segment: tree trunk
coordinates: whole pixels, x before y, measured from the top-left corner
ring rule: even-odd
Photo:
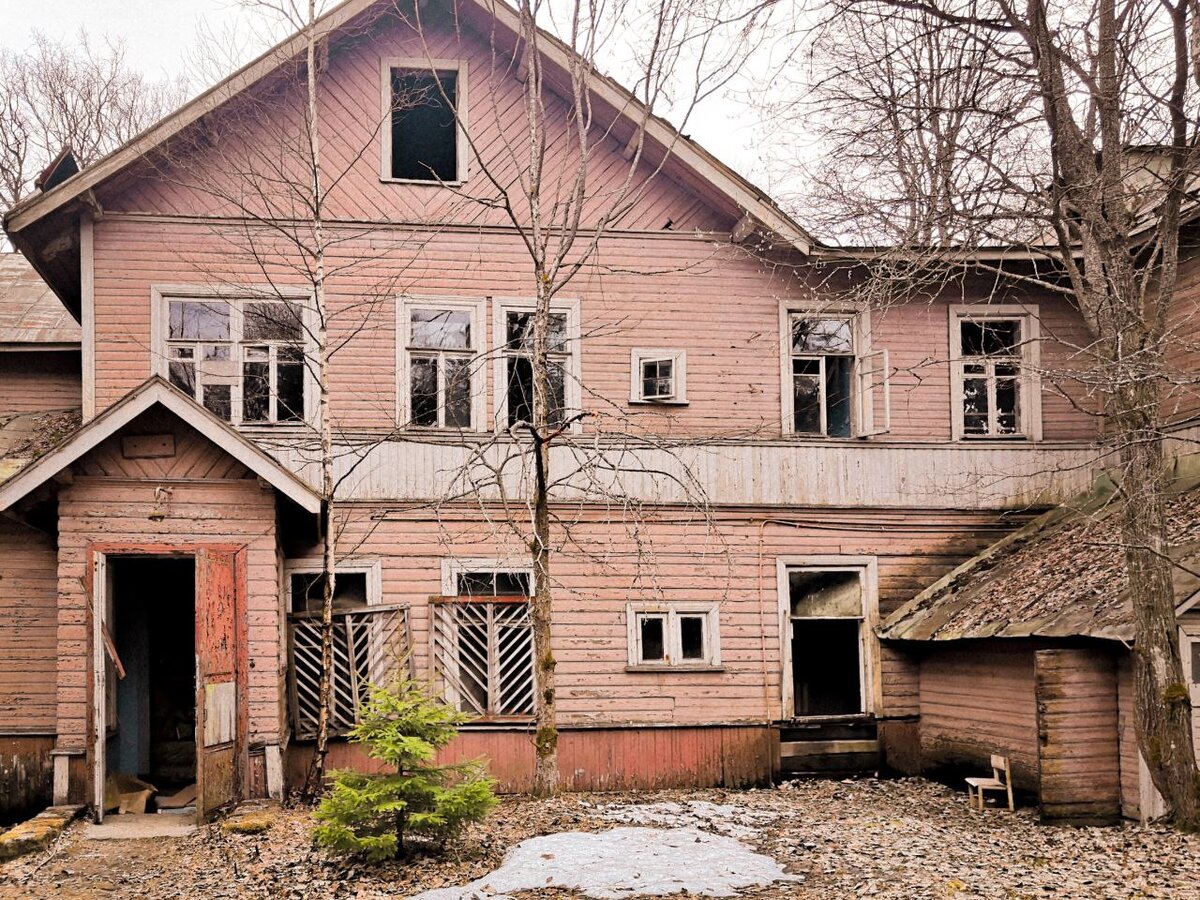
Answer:
[[[1171,808],[1175,823],[1186,830],[1200,827],[1200,779],[1193,744],[1190,698],[1181,663],[1171,562],[1168,553],[1164,495],[1167,488],[1161,435],[1158,427],[1158,401],[1153,383],[1140,379],[1123,386],[1114,397],[1118,409],[1113,410],[1122,469],[1122,491],[1125,496],[1122,513],[1124,554],[1135,623],[1135,642],[1133,658],[1137,736],[1153,782]]]
[[[549,356],[550,298],[547,279],[541,277],[534,319],[532,367],[534,393],[533,412],[533,463],[534,467],[532,536],[530,547],[534,580],[530,610],[535,668],[536,707],[534,796],[544,797],[557,793],[559,781],[557,757],[558,734],[556,716],[555,671],[556,664],[552,644],[552,608],[549,494],[550,472],[550,447],[555,424],[551,421]]]
[[[328,754],[329,721],[332,702],[332,622],[333,600],[336,585],[333,492],[333,439],[328,380],[328,323],[324,283],[325,273],[323,215],[323,197],[318,112],[317,78],[316,15],[315,0],[309,0],[307,27],[307,138],[310,157],[313,257],[312,284],[316,318],[318,405],[322,506],[319,527],[323,550],[322,557],[323,585],[321,616],[321,665],[319,685],[319,711],[314,755],[306,778],[304,793],[311,801],[320,793]]]

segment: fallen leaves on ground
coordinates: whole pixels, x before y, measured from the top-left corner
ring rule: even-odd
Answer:
[[[695,828],[735,837],[781,863],[804,882],[748,889],[741,895],[749,900],[841,900],[854,897],[1024,900],[1028,898],[1192,898],[1200,896],[1200,836],[1180,834],[1163,827],[1072,828],[1039,826],[1033,811],[969,811],[964,794],[918,779],[799,782],[772,789],[745,791],[718,790],[566,795],[545,802],[512,796],[443,857],[422,856],[373,868],[314,848],[308,809],[286,809],[266,834],[231,835],[212,825],[187,838],[150,841],[86,842],[77,824],[48,853],[16,860],[0,868],[0,900],[39,897],[73,900],[108,898],[202,898],[206,900],[380,900],[471,882],[499,866],[507,850],[526,838],[566,831],[603,831],[626,823]],[[576,897],[571,891],[544,889],[520,894],[530,900]]]

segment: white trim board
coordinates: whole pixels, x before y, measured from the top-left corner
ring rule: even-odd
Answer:
[[[154,376],[79,430],[64,443],[19,472],[0,486],[0,510],[6,510],[66,467],[79,459],[154,405],[161,405],[305,510],[315,514],[321,512],[320,496],[271,457],[225,423],[173,388],[161,378]]]

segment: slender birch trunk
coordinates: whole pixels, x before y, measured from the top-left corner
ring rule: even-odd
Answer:
[[[325,295],[325,246],[317,84],[316,0],[309,0],[306,26],[307,32],[306,51],[307,129],[306,134],[310,155],[313,272],[312,285],[316,320],[318,403],[322,508],[319,526],[322,543],[323,588],[320,627],[321,651],[321,668],[319,684],[319,708],[315,748],[305,785],[305,795],[312,800],[321,790],[328,750],[329,722],[332,702],[332,622],[333,598],[336,586],[333,493],[333,439],[328,380],[328,322]]]

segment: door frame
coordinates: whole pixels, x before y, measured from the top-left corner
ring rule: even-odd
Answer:
[[[805,717],[796,717],[792,667],[789,571],[848,571],[858,573],[862,584],[863,616],[860,626],[860,694],[862,701],[862,712],[842,718],[873,715],[881,706],[881,681],[879,659],[879,643],[874,632],[879,619],[878,586],[878,557],[873,555],[789,555],[776,557],[781,696],[782,719],[789,720]],[[807,717],[825,719],[831,717]]]
[[[209,551],[235,554],[234,574],[236,594],[240,599],[235,612],[237,723],[236,746],[237,771],[234,780],[242,797],[247,795],[249,774],[248,755],[248,624],[245,598],[247,581],[245,544],[224,542],[104,542],[88,541],[86,545],[85,591],[91,646],[90,663],[87,674],[88,704],[87,753],[94,821],[101,823],[104,817],[104,787],[107,775],[106,742],[106,694],[104,676],[107,655],[103,641],[110,583],[109,557],[193,558],[196,579],[194,627],[198,625],[202,600],[199,589],[200,556]],[[199,780],[203,735],[198,733],[194,736],[197,746],[197,776]],[[201,689],[199,683],[199,644],[196,646],[197,697]],[[197,814],[200,818],[203,814],[198,805]]]

